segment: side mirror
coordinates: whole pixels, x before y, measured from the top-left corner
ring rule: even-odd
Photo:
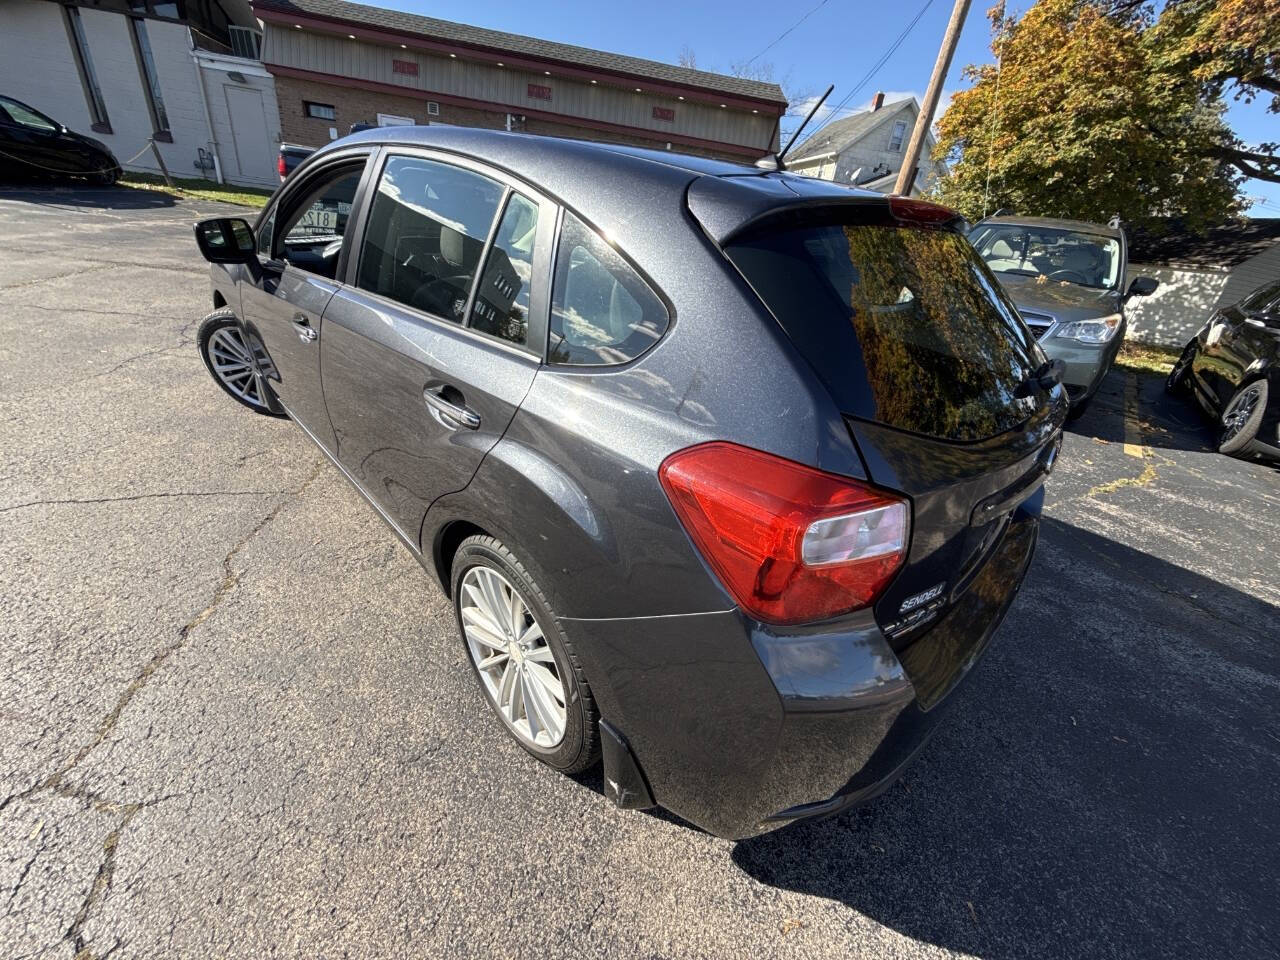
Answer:
[[[1137,296],[1148,296],[1154,293],[1159,286],[1159,281],[1153,278],[1141,276],[1133,279],[1126,293],[1126,298]]]
[[[250,263],[256,259],[256,241],[251,227],[245,219],[236,217],[222,217],[203,220],[195,224],[194,229],[196,242],[203,257],[211,263]]]

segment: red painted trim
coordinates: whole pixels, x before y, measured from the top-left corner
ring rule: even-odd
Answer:
[[[495,112],[514,113],[583,128],[639,136],[657,143],[672,142],[756,158],[765,155],[765,149],[595,120],[541,110],[520,104],[502,104],[381,82],[317,72],[265,62],[263,66],[274,75],[306,80],[333,86],[344,86],[416,99],[431,100]]]
[[[784,111],[783,105],[776,101],[739,94],[731,94],[700,86],[659,80],[645,75],[587,67],[553,58],[539,58],[483,46],[428,39],[419,34],[387,28],[374,28],[367,25],[315,14],[301,15],[254,2],[254,13],[262,20],[291,26],[297,24],[314,31],[344,36],[350,35],[373,42],[398,45],[404,42],[407,48],[447,54],[454,53],[465,54],[468,58],[493,63],[501,62],[509,66],[539,72],[553,66],[559,76],[589,81],[593,79],[627,87],[643,84],[645,91],[700,101],[717,105],[722,103],[743,110],[755,109],[765,116],[780,116]]]

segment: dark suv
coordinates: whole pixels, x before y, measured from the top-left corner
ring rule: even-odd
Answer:
[[[950,691],[983,651],[1021,584],[1036,542],[1042,482],[1054,463],[1068,406],[1058,375],[945,209],[749,167],[631,148],[436,126],[375,129],[332,144],[305,160],[252,227],[238,218],[203,221],[195,232],[212,274],[216,308],[198,338],[214,379],[251,409],[291,416],[341,470],[451,598],[471,664],[496,715],[525,750],[562,772],[583,771],[603,753],[606,794],[626,808],[661,804],[711,832],[735,839],[848,807],[883,790],[924,742]]]

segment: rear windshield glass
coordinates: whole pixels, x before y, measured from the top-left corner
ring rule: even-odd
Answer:
[[[999,434],[1025,421],[1037,407],[1035,398],[1018,398],[1020,386],[1044,358],[964,237],[946,230],[884,225],[846,225],[837,223],[758,232],[726,247],[726,252],[826,383],[845,413],[916,433],[958,441],[980,440]]]

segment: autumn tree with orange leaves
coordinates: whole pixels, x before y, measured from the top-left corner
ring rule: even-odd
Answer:
[[[1280,110],[1280,0],[1172,0],[1156,15],[1150,6],[1125,0],[1040,0],[1019,19],[1006,18],[1002,4],[991,11],[994,63],[966,68],[972,87],[957,94],[941,120],[935,157],[947,160],[952,170],[937,188],[941,199],[973,219],[1006,207],[1025,214],[1066,217],[1101,222],[1117,214],[1131,223],[1177,214],[1196,226],[1223,220],[1241,211],[1241,187],[1246,175],[1280,181],[1277,143],[1245,145],[1223,121],[1224,97],[1271,96],[1270,109]]]

